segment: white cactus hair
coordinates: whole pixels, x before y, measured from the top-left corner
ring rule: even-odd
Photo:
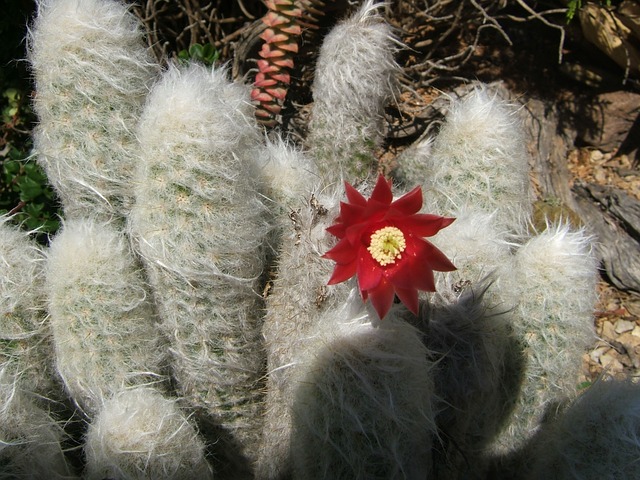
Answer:
[[[528,463],[533,459],[533,466],[527,476],[522,478],[533,480],[543,478],[561,478],[565,480],[578,480],[625,479],[640,478],[640,386],[633,379],[619,380],[604,378],[597,381],[589,387],[550,424],[546,425],[535,439],[529,451]]]
[[[106,478],[131,479],[204,479],[212,478],[212,471],[205,457],[205,446],[186,414],[180,410],[176,400],[166,398],[157,391],[150,388],[136,388],[123,391],[107,401],[98,416],[91,422],[86,437],[85,453],[87,462],[85,477],[89,480],[100,480]]]
[[[267,388],[263,426],[263,434],[258,457],[257,474],[259,478],[274,479],[290,473],[292,466],[289,447],[291,434],[291,406],[294,400],[294,384],[291,379],[295,376],[300,355],[308,346],[308,338],[313,337],[319,313],[339,307],[347,299],[350,288],[343,284],[329,287],[325,286],[331,274],[331,263],[320,257],[328,250],[330,241],[325,230],[331,219],[337,217],[339,201],[342,195],[341,189],[332,186],[321,191],[309,192],[290,205],[291,210],[281,213],[286,219],[292,211],[289,221],[279,220],[282,226],[278,274],[266,302],[267,308],[262,331],[267,353]],[[309,203],[312,193],[324,210],[320,211]]]
[[[61,423],[55,420],[47,409],[36,403],[35,398],[24,391],[24,380],[20,371],[16,371],[16,363],[7,362],[0,366],[0,439],[2,446],[0,450],[0,479],[33,478],[44,478],[57,480],[74,478],[71,469],[66,460],[62,446],[66,436]]]
[[[166,355],[162,347],[163,341],[157,329],[155,310],[148,295],[141,267],[136,262],[126,238],[112,224],[88,219],[67,220],[52,243],[48,253],[47,280],[50,316],[56,353],[56,365],[70,395],[89,416],[96,415],[105,399],[131,385],[159,382],[162,378],[163,364]]]
[[[278,210],[289,207],[313,191],[317,173],[314,163],[304,151],[281,137],[273,139],[266,137],[265,146],[260,151],[260,156],[258,160],[258,165],[266,186],[265,194]]]
[[[131,195],[130,181],[136,161],[136,140],[131,126],[136,124],[146,95],[157,71],[143,42],[141,26],[125,4],[109,0],[43,0],[38,3],[38,13],[29,37],[30,49],[29,58],[34,72],[38,94],[34,104],[39,120],[34,136],[38,160],[58,193],[66,213],[96,215],[98,211],[108,216],[123,215],[123,209],[130,207]]]
[[[271,229],[256,177],[260,133],[254,116],[247,86],[231,82],[226,69],[193,65],[183,68],[171,66],[150,93],[138,131],[142,152],[135,188],[135,202],[129,220],[129,233],[146,267],[161,319],[161,328],[169,340],[172,372],[179,392],[187,404],[204,411],[241,446],[220,443],[216,446],[234,456],[254,453],[259,436],[261,382],[264,372],[264,352],[260,342],[261,300],[258,288],[266,257],[265,241]]]
[[[319,321],[319,327],[315,332],[314,347],[307,350],[307,355],[299,360],[306,365],[299,369],[294,393],[291,446],[295,478],[415,478],[426,475],[430,467],[430,454],[435,428],[433,397],[432,368],[420,332],[398,317],[397,308],[376,327],[371,326],[371,319],[355,288],[344,307],[327,313]]]
[[[521,235],[526,232],[531,214],[531,197],[529,191],[529,172],[527,152],[517,111],[487,86],[478,86],[459,99],[452,98],[445,122],[430,149],[413,152],[417,155],[425,154],[422,178],[411,179],[423,184],[430,197],[434,197],[434,209],[447,215],[461,210],[472,210],[490,213],[496,212],[498,226]],[[419,175],[420,171],[416,167],[416,159],[407,155],[411,169],[404,174]]]
[[[355,173],[366,174],[373,151],[382,139],[383,108],[392,95],[395,78],[398,68],[393,57],[394,38],[389,26],[377,12],[384,4],[366,0],[355,13],[334,27],[324,40],[319,54],[313,87],[314,102],[308,142],[316,160],[320,173],[329,181],[339,180],[344,176],[348,178]]]
[[[465,285],[470,285],[474,288],[479,288],[488,277],[492,276],[492,284],[482,297],[486,305],[506,310],[513,307],[513,295],[506,293],[509,283],[501,281],[501,273],[508,271],[511,265],[512,244],[509,240],[509,232],[497,225],[495,212],[489,213],[466,210],[453,212],[454,222],[430,240],[450,258],[456,267],[455,271],[437,274],[436,279],[436,293],[431,297],[435,303],[455,303]]]
[[[512,327],[528,357],[523,376],[521,391],[515,408],[513,421],[496,442],[494,450],[505,453],[525,444],[544,417],[546,411],[576,394],[582,355],[595,340],[593,321],[593,311],[597,297],[596,289],[597,265],[591,247],[591,237],[583,230],[572,230],[568,224],[548,224],[547,229],[531,239],[516,252],[511,280],[516,287],[517,298]]]
[[[50,326],[46,319],[45,272],[45,255],[41,247],[29,237],[29,232],[20,231],[9,224],[10,217],[0,217],[0,263],[2,270],[0,277],[0,339],[5,342],[0,350],[0,363],[8,359],[18,364],[23,378],[22,387],[34,394],[46,398],[59,399],[61,391],[54,372],[53,351]]]

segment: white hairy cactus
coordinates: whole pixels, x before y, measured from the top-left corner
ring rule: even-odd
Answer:
[[[422,327],[425,331],[425,340],[429,353],[429,357],[435,364],[433,376],[436,390],[435,408],[437,412],[438,438],[434,446],[434,478],[450,478],[453,472],[461,478],[485,472],[489,461],[486,457],[486,451],[495,437],[505,426],[509,419],[513,400],[518,394],[524,359],[509,324],[510,317],[501,306],[491,307],[492,301],[484,299],[493,285],[491,278],[471,288],[466,288],[457,300],[451,303],[438,303],[425,312]]]
[[[60,198],[66,215],[123,215],[131,202],[131,179],[136,163],[136,142],[134,130],[147,93],[157,71],[144,44],[140,25],[124,4],[116,1],[92,0],[40,0],[38,7],[38,15],[31,30],[29,59],[35,75],[37,93],[34,105],[39,121],[34,136],[38,159]]]
[[[451,100],[445,123],[434,140],[427,139],[407,156],[409,171],[404,176],[413,175],[412,179],[420,178],[428,194],[431,210],[449,214],[466,211],[495,213],[498,231],[508,230],[513,234],[525,234],[532,209],[529,184],[527,155],[522,132],[516,112],[495,94],[484,88],[476,88],[460,100]]]
[[[329,311],[320,318],[315,338],[309,340],[317,345],[306,349],[297,369],[298,378],[289,379],[293,386],[291,453],[295,478],[416,478],[428,476],[431,465],[431,449],[436,430],[434,416],[434,387],[431,375],[432,368],[420,333],[395,313],[390,315],[377,327],[371,327],[372,319],[363,306],[356,290],[341,309]]]
[[[556,478],[566,480],[607,480],[640,478],[640,386],[632,380],[601,379],[591,386],[566,409],[555,422],[545,426],[527,451],[529,468],[526,474],[520,477],[529,480],[545,478]]]
[[[105,402],[103,409],[90,425],[86,437],[85,453],[87,462],[85,476],[86,480],[101,480],[107,478],[116,478],[122,480],[164,479],[169,480],[204,480],[212,478],[212,471],[205,458],[205,445],[195,429],[173,399],[166,398],[154,389],[146,388],[136,388],[128,390],[124,390]]]
[[[24,392],[24,381],[16,364],[4,363],[0,368],[0,441],[2,446],[0,450],[0,479],[28,478],[32,479],[45,478],[55,480],[75,478],[67,462],[61,445],[66,436],[61,423],[56,421],[43,405],[38,405],[37,399]]]
[[[0,440],[9,444],[0,453],[4,476],[42,478],[43,465],[51,465],[51,478],[73,477],[62,452],[64,431],[45,410],[37,394],[54,396],[57,375],[63,380],[67,395],[87,414],[76,417],[84,424],[83,477],[93,480],[236,478],[480,478],[491,469],[549,477],[553,469],[573,475],[595,469],[579,439],[584,435],[615,472],[635,474],[638,389],[602,381],[576,400],[552,426],[542,425],[545,412],[557,404],[571,403],[580,356],[591,337],[595,268],[586,233],[555,224],[529,239],[531,210],[526,150],[512,110],[484,87],[453,103],[438,137],[412,145],[398,160],[404,188],[423,187],[403,196],[382,179],[372,187],[373,153],[381,138],[384,105],[392,93],[394,40],[375,3],[369,0],[327,36],[318,60],[307,152],[277,137],[263,138],[254,117],[248,86],[231,82],[224,67],[170,66],[162,73],[148,59],[136,21],[118,0],[42,0],[29,42],[37,89],[37,153],[63,202],[66,219],[46,254],[0,225],[0,304],[3,324],[0,330]],[[448,226],[432,239],[445,254],[421,245],[441,270],[447,269],[445,253],[458,268],[435,276],[437,294],[420,296],[421,305],[390,305],[394,295],[385,295],[385,310],[373,306],[373,275],[328,286],[352,271],[351,249],[333,273],[337,238],[360,237],[363,245],[347,245],[385,276],[403,302],[416,303],[415,291],[430,291],[431,260],[406,246],[438,231],[429,221]],[[373,236],[388,228],[399,232],[381,252],[396,255],[388,262],[373,254]],[[588,408],[615,423],[627,414],[631,427],[599,424]],[[528,469],[521,461],[529,451],[545,457]],[[413,258],[410,274],[388,265]],[[612,446],[618,437],[624,445],[617,453]]]
[[[165,354],[157,327],[154,307],[149,298],[140,267],[136,263],[126,238],[113,225],[89,219],[67,221],[52,243],[48,254],[47,283],[49,298],[49,312],[56,352],[57,369],[71,397],[90,417],[97,413],[106,399],[129,386],[160,382]]]
[[[311,158],[300,149],[280,138],[272,139],[267,138],[265,146],[260,150],[260,156],[258,160],[258,166],[265,184],[265,195],[269,202],[268,206],[274,209],[273,216],[279,218],[286,217],[299,200],[313,190],[318,178],[317,170]]]
[[[135,203],[130,220],[130,230],[146,266],[159,310],[163,330],[169,339],[173,374],[180,392],[190,405],[205,410],[232,440],[228,446],[220,440],[220,450],[235,448],[233,455],[253,455],[259,436],[261,380],[264,374],[264,352],[260,343],[261,307],[259,284],[265,261],[265,239],[270,229],[255,179],[257,148],[260,138],[246,87],[230,82],[224,69],[208,69],[195,65],[186,69],[170,68],[151,93],[138,132],[143,153],[136,181]]]
[[[259,478],[277,478],[291,471],[292,466],[290,454],[291,432],[291,417],[296,385],[291,379],[299,375],[296,366],[313,339],[319,313],[339,307],[348,297],[349,289],[344,285],[329,287],[325,286],[332,268],[330,263],[319,256],[329,249],[329,239],[325,231],[329,221],[337,214],[337,205],[340,197],[336,188],[323,193],[307,192],[307,198],[301,196],[296,203],[290,204],[291,213],[289,227],[282,232],[278,269],[279,273],[267,300],[267,309],[264,321],[263,333],[267,355],[267,383],[266,410],[264,414],[263,436],[259,454],[257,473]],[[313,204],[309,201],[312,194],[315,200]]]
[[[18,231],[7,223],[9,218],[0,218],[0,263],[1,267],[0,286],[0,364],[10,363],[19,373],[21,388],[39,397],[59,400],[61,391],[54,373],[53,348],[51,340],[51,329],[46,320],[46,305],[44,269],[45,258],[42,249],[26,233]]]
[[[325,181],[366,176],[374,166],[373,151],[381,143],[384,107],[391,96],[398,68],[393,57],[394,40],[389,26],[377,12],[381,6],[372,0],[366,0],[354,15],[334,27],[324,40],[318,58],[313,87],[314,104],[308,141],[309,147],[315,158],[319,170]]]
[[[514,420],[496,442],[495,449],[504,453],[518,449],[529,439],[545,416],[551,414],[558,403],[571,398],[577,393],[578,380],[581,367],[581,359],[587,348],[596,341],[592,323],[593,309],[596,302],[596,262],[591,250],[591,240],[582,230],[574,231],[567,225],[550,225],[544,231],[534,237],[519,249],[515,257],[514,267],[508,280],[516,286],[517,303],[512,328],[527,359],[523,374],[522,387],[513,414]]]
[[[458,270],[440,276],[435,301],[446,310],[447,304],[454,305],[461,292],[470,291],[477,295],[481,292],[484,332],[479,333],[478,327],[458,330],[460,351],[496,329],[505,344],[499,348],[478,348],[477,359],[486,354],[485,363],[497,365],[507,361],[512,365],[501,371],[512,398],[504,396],[504,390],[496,389],[496,400],[489,403],[484,415],[495,415],[485,432],[455,431],[452,435],[464,439],[467,456],[484,457],[484,451],[505,454],[519,448],[533,435],[547,408],[575,395],[582,355],[593,337],[593,309],[595,302],[596,265],[589,249],[590,239],[583,230],[572,231],[566,226],[549,225],[547,230],[525,243],[531,219],[531,201],[528,191],[528,165],[525,146],[519,125],[506,103],[483,88],[476,88],[461,99],[453,100],[444,125],[430,148],[415,148],[405,156],[410,166],[401,172],[405,182],[423,182],[427,193],[429,208],[459,218],[433,240],[452,258]],[[454,423],[475,426],[462,418],[484,413],[463,407]],[[472,379],[478,376],[469,370],[468,396],[480,387]],[[454,348],[444,356],[443,364],[447,366],[447,355],[455,361],[458,354]],[[491,439],[503,422],[506,428],[497,439]],[[505,422],[507,408],[513,408],[510,418]],[[453,422],[444,415],[445,429]],[[477,437],[471,444],[469,434]],[[436,315],[434,327],[439,328]],[[452,331],[446,327],[442,334]]]

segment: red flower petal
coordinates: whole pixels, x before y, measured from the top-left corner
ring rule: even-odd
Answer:
[[[378,263],[374,260],[369,252],[365,247],[361,247],[358,255],[357,276],[360,289],[363,290],[368,291],[375,288],[379,285],[383,278],[384,271]]]
[[[403,231],[419,237],[429,237],[434,235],[440,230],[451,224],[456,219],[427,214],[416,214],[404,217],[393,218],[393,223]]]
[[[378,285],[375,289],[369,290],[367,292],[373,306],[381,319],[384,318],[390,309],[394,301],[395,293],[393,285],[383,277],[382,281]]]
[[[344,282],[352,277],[356,274],[357,261],[351,262],[353,263],[343,265],[337,264],[332,275],[328,282],[328,285],[333,285]]]
[[[345,182],[345,189],[348,201],[353,204],[358,205],[363,207],[366,206],[367,202],[366,198],[359,193],[354,187],[347,182]]]
[[[447,272],[456,270],[455,265],[448,259],[444,253],[427,240],[421,239],[416,239],[424,250],[421,254],[421,256],[428,264],[430,269],[442,272]]]
[[[386,180],[383,175],[379,175],[378,179],[371,196],[369,203],[372,200],[388,205],[392,203],[393,197],[390,181]]]
[[[361,222],[364,216],[365,208],[361,206],[357,205],[350,204],[345,202],[340,202],[340,219],[341,223],[348,225],[356,223]]]
[[[327,258],[332,260],[336,262],[337,264],[342,265],[350,263],[356,259],[357,252],[347,240],[341,240],[332,248],[323,255],[322,254],[322,258]]]
[[[346,229],[345,224],[341,223],[337,223],[325,229],[329,232],[329,233],[338,238],[341,239],[345,236],[345,231]]]
[[[395,286],[395,292],[400,300],[414,315],[418,315],[419,304],[418,297],[418,290],[414,288],[400,288],[397,286]]]
[[[411,215],[417,213],[422,207],[423,202],[422,193],[422,189],[418,186],[392,203],[389,210],[390,215]]]

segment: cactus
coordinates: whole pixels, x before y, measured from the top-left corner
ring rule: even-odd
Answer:
[[[511,397],[502,395],[503,405],[492,405],[495,422],[487,422],[488,431],[473,432],[473,420],[469,432],[457,433],[465,442],[468,434],[479,436],[472,454],[486,465],[496,457],[505,457],[521,448],[531,439],[549,409],[576,396],[581,355],[595,338],[591,317],[595,300],[595,263],[590,247],[590,239],[584,230],[572,231],[564,224],[549,224],[544,232],[529,238],[532,212],[529,199],[524,141],[503,103],[483,89],[474,89],[464,98],[452,102],[447,122],[429,148],[418,147],[405,155],[410,168],[402,169],[403,157],[399,159],[403,177],[415,181],[423,177],[434,206],[447,214],[460,218],[433,241],[446,247],[458,269],[441,277],[435,302],[447,309],[463,291],[481,292],[485,311],[482,322],[486,331],[480,336],[474,328],[469,330],[468,343],[477,344],[476,337],[497,334],[505,340],[496,346],[478,349],[478,356],[487,355],[486,364],[500,365],[506,362],[509,368],[502,368]],[[483,390],[483,386],[470,380],[468,387]],[[506,163],[511,175],[499,173]],[[433,328],[439,329],[436,315]],[[468,415],[478,414],[467,407]],[[475,164],[483,174],[476,175]]]
[[[106,217],[122,216],[131,205],[131,180],[137,162],[135,134],[134,130],[148,90],[155,77],[157,69],[143,43],[140,25],[121,3],[98,0],[41,0],[38,14],[31,31],[29,59],[36,79],[37,94],[34,107],[40,121],[34,135],[38,159],[59,196],[66,216],[73,215],[83,216],[100,214]]]
[[[545,426],[526,451],[534,458],[526,479],[551,478],[594,480],[599,479],[638,478],[640,467],[638,463],[638,430],[640,426],[640,403],[638,402],[639,386],[631,380],[617,380],[605,378],[596,382],[571,404],[563,407],[563,411],[558,420]]]
[[[257,61],[258,72],[254,80],[251,98],[256,104],[255,115],[259,122],[266,127],[273,127],[278,124],[278,116],[281,111],[291,79],[290,71],[294,66],[294,56],[299,50],[298,39],[302,33],[302,27],[317,28],[317,18],[323,14],[321,9],[326,5],[320,0],[266,0],[265,4],[269,10],[262,19],[262,23],[267,27],[259,36],[264,42],[259,53],[261,59]]]
[[[313,86],[314,105],[307,142],[310,150],[316,160],[320,174],[324,176],[327,183],[332,179],[362,178],[369,174],[374,164],[373,153],[381,142],[384,106],[391,97],[396,74],[398,69],[393,57],[394,40],[390,28],[376,12],[382,5],[368,0],[351,16],[336,26],[326,37],[320,51]]]
[[[72,478],[72,472],[68,465],[61,445],[66,436],[56,415],[63,410],[60,406],[63,396],[55,371],[51,330],[46,320],[44,265],[44,256],[39,246],[24,233],[13,228],[7,222],[8,218],[1,218],[0,223],[0,263],[2,267],[0,283],[0,438],[2,445],[0,452],[0,463],[3,467],[0,478],[15,478],[21,476],[32,478]]]
[[[163,356],[162,342],[156,331],[155,309],[149,298],[140,269],[135,262],[129,245],[117,229],[90,219],[68,220],[51,244],[47,268],[48,308],[56,352],[57,369],[70,395],[82,410],[92,417],[100,410],[104,401],[129,386],[161,382]]]
[[[87,462],[85,479],[121,478],[202,479],[212,478],[211,468],[205,458],[205,446],[197,432],[177,406],[175,400],[165,398],[154,389],[144,388],[138,388],[123,391],[108,400],[94,422],[90,425],[86,437],[85,453]]]
[[[180,392],[191,404],[203,409],[233,438],[231,455],[251,456],[259,437],[260,404],[257,400],[262,389],[264,351],[259,342],[261,302],[258,283],[264,264],[264,241],[270,229],[254,178],[258,131],[247,96],[247,89],[229,82],[225,71],[193,66],[185,70],[170,69],[151,93],[140,125],[139,136],[144,155],[136,184],[136,200],[130,219],[130,230],[147,269],[161,318],[161,328],[169,339],[173,374]],[[238,444],[247,450],[240,452]]]
[[[372,181],[377,169],[371,153],[380,140],[382,107],[393,91],[393,41],[375,3],[366,2],[327,37],[318,64],[313,115],[306,151],[277,137],[263,139],[254,116],[250,87],[231,82],[224,68],[171,66],[162,73],[145,58],[139,31],[124,5],[112,0],[46,0],[31,33],[31,54],[38,91],[38,154],[66,206],[63,228],[44,254],[1,224],[3,334],[0,433],[16,455],[2,457],[5,476],[38,476],[45,464],[59,476],[75,474],[63,458],[64,432],[36,391],[68,398],[81,408],[84,436],[82,464],[84,478],[236,478],[349,478],[533,476],[558,468],[571,473],[590,469],[580,437],[593,439],[613,471],[629,472],[640,448],[633,431],[639,398],[636,387],[603,381],[577,398],[574,373],[591,334],[595,267],[586,232],[551,223],[543,233],[532,230],[525,151],[515,118],[506,104],[483,88],[452,104],[448,119],[437,138],[412,146],[399,159],[401,182]],[[348,231],[350,213],[377,232],[375,223],[419,208],[415,185],[422,187],[427,202],[411,227],[416,236],[431,234],[423,222],[444,215],[457,218],[432,239],[458,270],[408,263],[418,270],[437,270],[435,277],[407,276],[421,285],[393,284],[402,304],[376,305],[355,279],[329,283],[334,265],[325,255],[344,236],[373,240],[361,231]],[[606,438],[595,439],[591,431],[606,404],[611,419],[631,416],[631,428],[606,428]],[[380,247],[400,263],[400,243]],[[19,460],[23,452],[43,454],[29,466]],[[25,380],[41,377],[32,390]],[[509,164],[513,175],[498,175]],[[558,414],[543,416],[558,404]],[[59,376],[67,390],[56,387]],[[617,438],[625,447],[615,452]]]

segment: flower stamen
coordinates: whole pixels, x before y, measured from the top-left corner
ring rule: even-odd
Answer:
[[[367,249],[373,258],[382,266],[384,266],[395,263],[396,259],[400,259],[406,247],[406,241],[403,233],[399,228],[389,226],[378,230],[371,235],[370,240],[370,244]]]

